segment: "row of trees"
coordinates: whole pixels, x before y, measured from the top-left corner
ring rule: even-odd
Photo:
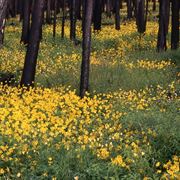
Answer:
[[[116,30],[120,30],[120,11],[126,1],[127,11],[127,19],[136,19],[137,29],[140,34],[145,33],[148,14],[149,12],[149,4],[150,0],[74,0],[0,0],[0,46],[2,46],[4,37],[5,25],[6,19],[10,16],[15,17],[18,13],[22,24],[22,30],[21,43],[23,43],[27,46],[27,50],[21,82],[20,84],[28,87],[34,85],[36,65],[40,41],[42,38],[42,25],[46,23],[53,25],[53,35],[55,38],[56,32],[57,15],[61,14],[62,28],[61,33],[62,39],[64,36],[64,29],[65,21],[68,17],[70,20],[70,39],[76,44],[80,43],[76,38],[76,20],[82,20],[83,41],[82,42],[82,59],[80,91],[80,96],[84,97],[86,91],[88,91],[89,83],[90,50],[91,44],[91,24],[93,23],[94,30],[97,31],[101,30],[102,20],[102,14],[104,13],[110,18],[113,14],[115,18],[115,26]],[[166,40],[169,25],[170,11],[171,9],[171,48],[176,50],[179,46],[179,18],[180,0],[159,0],[159,25],[157,49],[159,52],[167,50]],[[152,0],[153,4],[153,9],[155,12],[157,2],[156,0]]]

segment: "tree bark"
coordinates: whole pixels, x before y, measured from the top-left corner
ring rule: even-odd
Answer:
[[[82,99],[85,95],[86,91],[90,90],[89,89],[89,78],[90,60],[91,36],[91,26],[93,10],[93,0],[85,0],[84,5],[83,22],[83,37],[82,50],[83,48],[82,55],[82,59],[81,72],[80,89],[80,96]]]
[[[127,0],[127,18],[130,19],[132,18],[132,0]]]
[[[93,16],[94,30],[101,30],[101,26],[102,14],[102,0],[94,0]]]
[[[76,0],[76,18],[79,20],[81,20],[81,0]]]
[[[40,41],[41,32],[43,15],[44,0],[35,0],[35,1],[32,14],[32,23],[30,33],[29,43],[28,45],[26,54],[24,67],[22,76],[21,81],[21,87],[22,85],[27,87],[32,86],[34,85],[35,75],[37,60],[39,47]]]
[[[156,0],[153,0],[153,11],[156,11]]]
[[[111,0],[106,0],[106,8],[107,16],[110,17],[111,17],[111,12],[112,6],[111,8],[112,2]]]
[[[120,0],[115,0],[115,28],[116,30],[120,30]]]
[[[53,25],[53,36],[55,39],[56,33],[56,28],[57,14],[57,0],[54,0],[54,12]]]
[[[47,24],[51,24],[51,0],[47,0],[47,4],[46,15],[46,22]]]
[[[166,38],[168,31],[168,26],[169,20],[168,22],[169,16],[169,2],[170,4],[169,0],[160,0],[159,9],[159,24],[158,37],[157,48],[158,52],[165,51],[167,50]]]
[[[179,45],[179,15],[180,5],[180,1],[178,0],[172,0],[172,22],[171,37],[171,49],[178,49]]]
[[[71,0],[70,7],[70,39],[74,41],[75,41],[76,37],[76,0]]]
[[[8,1],[6,0],[0,0],[0,49],[3,45],[4,37],[5,26],[6,20],[7,7]]]
[[[29,37],[30,27],[30,17],[31,5],[32,1],[30,0],[27,0],[23,1],[23,19],[22,30],[21,43],[28,44]]]
[[[145,0],[141,0],[137,0],[136,9],[136,22],[139,34],[140,33],[144,33],[146,29],[146,18],[145,14],[146,16],[145,9]],[[147,1],[149,0],[146,0]]]
[[[62,25],[61,34],[61,38],[64,38],[65,24],[65,0],[61,0],[63,1],[62,4]]]

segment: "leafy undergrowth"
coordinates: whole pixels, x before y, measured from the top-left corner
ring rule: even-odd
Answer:
[[[139,34],[136,31],[136,23],[130,21],[125,24],[121,24],[121,31],[116,31],[113,25],[105,26],[102,27],[102,31],[93,33],[92,38],[91,70],[90,77],[90,90],[92,93],[95,89],[97,93],[115,91],[120,88],[128,90],[137,89],[142,89],[148,86],[166,85],[166,86],[176,79],[177,75],[177,68],[176,64],[179,58],[179,51],[172,53],[170,51],[160,54],[156,52],[156,48],[157,32],[158,26],[157,22],[148,22],[146,34],[140,38]],[[79,89],[79,84],[81,60],[81,45],[75,46],[69,39],[69,22],[67,22],[65,29],[65,38],[61,39],[60,35],[61,29],[61,24],[57,24],[57,37],[53,40],[52,33],[52,27],[48,25],[43,26],[43,39],[42,41],[38,60],[36,76],[36,82],[38,86],[49,87],[57,87],[62,85],[67,86],[71,86],[71,89]],[[25,47],[19,43],[19,41],[21,34],[21,25],[17,20],[8,20],[14,22],[15,26],[10,25],[6,27],[5,45],[0,54],[0,71],[4,72],[15,73],[17,82],[18,84],[22,71],[25,54]],[[77,38],[81,40],[81,25],[78,21],[77,28]]]
[[[4,86],[0,87],[1,94],[0,99],[1,104],[0,119],[1,128],[0,131],[0,171],[1,177],[13,179],[17,178],[28,179],[31,177],[33,179],[71,179],[74,177],[81,179],[135,179],[152,178],[157,179],[161,177],[174,179],[179,177],[179,140],[180,136],[178,130],[179,125],[178,106],[179,101],[173,82],[167,90],[159,86],[155,89],[148,89],[140,91],[126,91],[120,90],[114,93],[94,95],[92,98],[88,94],[84,99],[80,99],[74,92],[62,87],[56,89],[38,88],[27,91],[21,89]]]
[[[69,21],[65,28],[65,39],[60,38],[61,25],[57,23],[57,39],[52,39],[52,27],[47,25],[43,26],[43,39],[41,43],[36,76],[36,88],[27,91],[16,86],[19,82],[23,67],[25,52],[25,47],[19,43],[21,30],[21,24],[15,19],[10,19],[6,28],[5,45],[0,52],[0,74],[12,74],[15,78],[14,86],[9,87],[0,85],[0,179],[68,179],[131,179],[180,179],[179,166],[180,160],[179,155],[180,151],[179,114],[179,68],[180,50],[174,51],[169,51],[160,54],[155,52],[158,26],[157,22],[148,22],[146,34],[140,37],[136,30],[136,26],[134,22],[129,21],[121,24],[121,31],[115,31],[113,25],[102,26],[102,32],[94,32],[92,36],[92,45],[90,81],[90,92],[83,100],[78,97],[81,57],[81,46],[75,46],[69,39]],[[78,21],[77,36],[81,41],[80,23]]]

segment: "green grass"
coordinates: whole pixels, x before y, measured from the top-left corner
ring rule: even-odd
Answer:
[[[28,155],[25,154],[20,157],[21,161],[17,163],[7,164],[11,167],[10,172],[7,176],[0,176],[0,179],[17,179],[17,173],[22,172],[22,179],[50,179],[54,178],[67,180],[72,179],[76,176],[83,180],[99,179],[126,180],[138,180],[148,176],[151,179],[160,179],[165,169],[161,166],[167,163],[175,155],[179,156],[180,150],[180,134],[179,129],[180,125],[179,116],[179,78],[177,75],[179,71],[180,49],[176,51],[167,50],[167,52],[160,53],[156,52],[156,47],[152,45],[157,40],[157,34],[153,32],[153,27],[151,27],[151,34],[145,34],[140,42],[139,35],[134,28],[130,34],[120,34],[122,32],[127,33],[123,28],[118,32],[114,30],[113,18],[107,19],[103,16],[103,23],[108,24],[102,26],[102,32],[92,34],[92,50],[90,76],[90,97],[97,95],[106,100],[108,105],[112,104],[113,107],[112,111],[124,112],[126,114],[116,122],[122,124],[122,133],[127,130],[139,132],[129,137],[130,142],[142,141],[147,136],[149,144],[139,144],[145,154],[141,157],[132,165],[130,171],[121,167],[111,165],[109,160],[98,159],[94,153],[87,147],[83,150],[76,144],[69,150],[62,146],[58,150],[54,146],[61,142],[60,137],[54,138],[50,145],[42,143],[37,151],[30,150]],[[75,89],[77,94],[79,94],[79,84],[80,78],[81,56],[82,51],[81,45],[75,46],[69,39],[68,32],[69,22],[66,22],[66,35],[64,39],[61,39],[60,34],[61,25],[58,21],[57,28],[57,37],[53,40],[52,33],[52,26],[46,25],[43,28],[43,37],[40,48],[38,59],[36,78],[36,85],[39,86],[51,88],[63,86],[70,86],[71,91]],[[15,73],[18,85],[21,76],[26,48],[19,44],[21,32],[21,25],[17,19],[10,19],[7,24],[4,47],[1,51],[0,56],[0,72],[6,72]],[[169,66],[161,69],[149,69],[137,67],[131,69],[126,67],[121,62],[137,64],[138,60],[151,61],[155,63],[165,61],[174,63]],[[136,91],[138,102],[142,99],[150,103],[149,107],[141,110],[137,108],[137,101],[130,99],[128,92]],[[132,158],[132,154],[123,146],[128,145],[123,138],[122,144],[123,148],[120,152],[124,158]],[[162,173],[157,174],[155,164],[160,161]],[[53,164],[49,167],[47,157],[53,156]],[[151,88],[151,92],[144,95],[141,95],[145,88]],[[126,23],[127,32],[132,25],[131,22],[124,22],[121,24]],[[155,11],[149,18],[151,23],[157,13]],[[122,20],[126,15],[126,10],[122,9]],[[82,41],[81,34],[78,30],[77,38]],[[0,158],[0,166],[7,166]],[[149,128],[157,135],[148,134]],[[111,140],[105,138],[104,144],[109,143]],[[33,160],[36,160],[36,168],[33,169]],[[15,22],[16,26],[10,26],[11,21]],[[170,88],[171,82],[174,82],[174,87]],[[80,29],[80,24],[78,21],[78,29]],[[164,92],[162,96],[158,91]],[[155,101],[150,99],[155,96]],[[11,142],[6,136],[7,142]],[[158,90],[160,85],[163,89]],[[126,95],[122,94],[120,88]],[[109,94],[113,97],[107,98]],[[157,26],[157,21],[153,23]],[[109,121],[114,120],[110,117]],[[127,47],[131,44],[131,48]],[[135,108],[131,107],[135,104]],[[95,118],[92,114],[92,119]],[[105,123],[103,118],[102,123]]]

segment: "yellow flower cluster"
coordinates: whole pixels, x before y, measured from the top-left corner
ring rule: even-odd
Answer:
[[[70,91],[62,87],[54,89],[41,88],[31,89],[28,91],[24,91],[20,88],[16,88],[4,86],[0,86],[0,137],[5,140],[0,142],[0,160],[4,162],[14,161],[16,162],[20,161],[18,155],[28,155],[31,151],[36,152],[41,144],[47,145],[48,147],[52,145],[58,149],[63,146],[68,150],[74,148],[83,150],[88,148],[99,158],[105,160],[112,160],[112,163],[119,166],[127,168],[127,164],[134,162],[138,158],[144,155],[142,145],[148,144],[148,136],[152,136],[155,132],[152,130],[148,130],[146,134],[144,131],[140,132],[136,130],[127,129],[123,129],[120,119],[127,114],[123,113],[114,110],[113,105],[108,98],[104,98],[100,95],[96,95],[91,98],[87,96],[83,99],[81,99],[76,95],[74,91]],[[131,160],[122,160],[120,155],[114,158],[114,153],[120,153],[127,150],[133,155]],[[48,163],[50,166],[53,162],[52,157],[48,157]],[[10,167],[5,167],[7,168],[1,169],[1,173],[4,173]],[[54,144],[54,138],[58,138],[58,141]],[[139,140],[138,136],[142,136],[142,140]],[[16,158],[13,158],[13,154],[16,154]],[[37,163],[32,162],[33,166]],[[137,138],[131,138],[137,136]]]
[[[133,22],[126,22],[129,24],[121,24],[121,31],[116,31],[112,25],[103,27],[102,31],[98,33],[93,33],[92,37],[93,41],[92,43],[94,48],[96,48],[96,41],[104,43],[105,41],[106,44],[110,43],[109,47],[98,50],[92,52],[92,56],[91,63],[93,65],[112,65],[110,66],[121,64],[128,68],[137,68],[139,67],[149,69],[161,69],[167,67],[170,63],[162,61],[158,64],[150,61],[141,61],[136,64],[126,63],[125,57],[128,56],[129,52],[136,50],[137,47],[139,47],[139,42],[138,38],[134,38],[134,33],[137,37],[140,35],[136,34],[136,24]],[[69,42],[58,44],[55,39],[55,43],[49,42],[49,36],[52,32],[52,26],[46,25],[43,29],[43,40],[41,43],[41,47],[39,55],[37,70],[37,76],[45,73],[44,77],[56,74],[59,72],[64,71],[73,73],[73,76],[79,76],[79,72],[81,61],[81,52],[78,47],[76,50],[75,48],[71,49],[71,53],[70,54],[67,48],[67,43],[69,43],[69,47],[73,47]],[[21,30],[21,26],[16,21],[17,25],[13,27],[11,26],[7,26],[6,31],[6,38],[9,39],[7,48],[6,46],[1,50],[0,57],[0,67],[1,71],[16,72],[22,70],[24,62],[25,54],[25,50],[26,50],[23,46],[19,46],[19,38]],[[145,43],[141,44],[142,48],[156,47],[156,32],[154,31],[156,24],[149,22],[148,25],[146,34],[149,36],[152,36],[153,42],[150,41],[144,37],[140,39]],[[78,21],[77,28],[77,37],[81,40],[81,27]],[[65,27],[65,36],[69,37],[69,21]],[[57,32],[61,32],[61,28],[60,24],[57,24]],[[12,51],[9,51],[9,48],[12,48]]]
[[[109,99],[109,101],[113,103],[114,104],[116,103],[117,105],[121,104],[129,109],[134,110],[147,110],[162,101],[168,101],[169,98],[171,98],[175,100],[175,101],[179,101],[179,98],[177,94],[176,93],[175,82],[172,82],[167,89],[165,89],[159,85],[158,84],[156,92],[154,95],[154,88],[146,88],[138,91],[136,90],[132,90],[126,91],[121,89],[118,91],[112,93],[104,94],[105,97]],[[171,93],[171,97],[168,97],[168,93]]]
[[[166,172],[162,177],[167,180],[170,179],[178,179],[176,180],[180,179],[180,158],[178,156],[174,156],[172,159],[172,162],[170,159],[165,165],[164,163],[163,168],[167,169],[166,170]]]
[[[120,64],[121,64],[128,69],[133,69],[140,68],[150,70],[159,70],[164,69],[168,67],[174,65],[170,62],[172,61],[167,61],[163,60],[158,62],[159,61],[156,61],[152,60],[154,61],[144,60],[138,60],[137,63],[129,62],[124,61],[126,60],[122,60]]]
[[[112,164],[119,165],[117,166],[123,167],[127,167],[126,163],[124,162],[122,156],[120,155],[119,154],[116,158],[112,159]]]

